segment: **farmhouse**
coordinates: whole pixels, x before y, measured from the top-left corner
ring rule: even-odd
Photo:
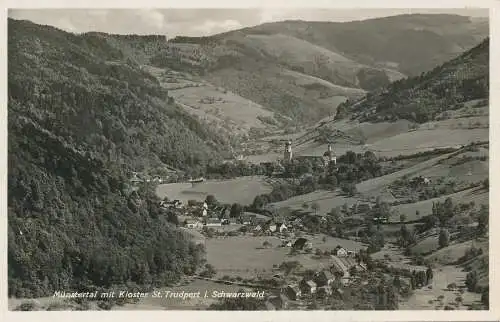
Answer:
[[[279,232],[282,233],[286,231],[287,231],[288,228],[287,227],[284,223],[280,223],[276,224],[276,227]]]
[[[185,226],[188,228],[194,229],[198,229],[203,227],[203,225],[200,221],[192,219],[190,219],[185,221]]]
[[[316,293],[317,287],[316,283],[315,282],[311,280],[307,280],[303,279],[300,283],[300,288],[303,294],[312,294]]]
[[[295,284],[291,285],[288,285],[285,291],[286,296],[292,300],[297,300],[302,296],[300,288]]]
[[[340,257],[347,257],[348,255],[348,251],[344,248],[340,246],[337,246],[334,250],[334,255]]]

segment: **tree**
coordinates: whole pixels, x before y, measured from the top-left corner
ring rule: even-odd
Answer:
[[[230,213],[230,217],[232,218],[236,218],[240,216],[242,214],[243,210],[243,206],[237,203],[234,203],[231,207]]]
[[[272,247],[272,244],[268,241],[267,240],[263,242],[263,247],[265,248]]]
[[[465,284],[469,292],[474,292],[476,288],[478,281],[478,275],[476,271],[471,271],[466,275],[466,279]]]
[[[450,238],[448,230],[444,229],[441,229],[439,235],[439,241],[438,239],[439,247],[442,248],[447,247],[449,244]]]
[[[400,217],[400,222],[405,222],[407,217],[406,216],[405,214],[401,214]]]
[[[484,205],[481,205],[479,212],[478,219],[478,224],[477,228],[479,235],[484,235],[487,231],[489,220],[489,213],[488,206]]]
[[[314,202],[311,206],[311,207],[315,213],[316,215],[317,213],[320,208],[318,203]]]
[[[355,195],[357,193],[357,189],[355,184],[350,182],[349,183],[345,183],[341,184],[341,188],[342,192],[343,192],[347,195],[351,197]]]
[[[205,202],[206,202],[208,206],[215,206],[217,203],[217,201],[214,195],[207,195],[207,198],[206,196]]]

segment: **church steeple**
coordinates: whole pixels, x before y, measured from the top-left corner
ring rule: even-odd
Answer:
[[[292,152],[291,141],[287,141],[285,144],[284,158],[284,162],[290,162],[292,159]]]
[[[336,166],[336,156],[333,150],[332,144],[328,144],[328,150],[324,153],[323,158],[324,156],[325,166],[326,166],[331,163],[335,164]]]

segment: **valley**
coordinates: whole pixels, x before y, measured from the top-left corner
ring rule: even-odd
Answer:
[[[207,37],[178,37],[167,40],[160,36],[115,35],[100,33],[73,34],[28,22],[9,19],[9,310],[483,310],[489,308],[489,40],[485,38],[485,23],[447,14],[431,23],[425,14],[344,23],[288,21],[260,25]],[[163,298],[72,300],[51,297],[55,289],[75,289],[99,292],[124,289],[145,292],[264,292],[264,298]]]

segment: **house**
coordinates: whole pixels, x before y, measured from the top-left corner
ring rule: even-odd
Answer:
[[[301,297],[302,293],[298,285],[294,284],[292,285],[288,285],[285,290],[284,292],[287,297],[292,300],[297,300]]]
[[[254,229],[254,231],[259,232],[263,229],[262,228],[260,225],[257,225]]]
[[[283,223],[279,223],[277,224],[276,225],[276,230],[277,230],[281,233],[286,232],[288,230],[287,226]]]
[[[305,294],[312,294],[316,293],[317,289],[317,286],[315,282],[311,280],[309,280],[303,279],[300,283],[299,287],[300,287],[302,293]]]
[[[221,220],[219,218],[213,217],[212,218],[208,218],[206,222],[206,226],[209,227],[221,227],[222,225]]]
[[[152,181],[156,183],[162,183],[163,181],[163,179],[161,177],[157,176],[155,176]]]
[[[335,279],[334,275],[329,271],[322,270],[324,271],[318,272],[316,273],[314,277],[314,282],[320,287],[326,286],[330,286],[333,282]]]
[[[337,246],[334,250],[334,255],[338,257],[347,257],[348,255],[348,253],[346,249],[340,246]]]
[[[270,225],[269,226],[269,231],[273,233],[277,231],[277,226],[276,224],[272,224]]]
[[[196,229],[200,229],[204,226],[203,225],[200,221],[192,219],[189,219],[185,221],[185,225],[187,228]]]

